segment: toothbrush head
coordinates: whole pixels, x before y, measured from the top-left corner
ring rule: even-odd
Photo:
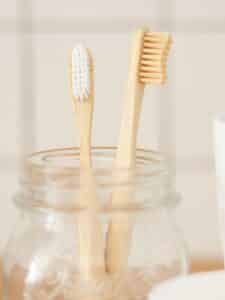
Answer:
[[[84,101],[88,100],[91,92],[91,59],[89,51],[82,45],[78,45],[72,49],[72,58],[71,63],[72,61],[71,74],[71,81],[73,97],[79,101]]]
[[[168,33],[154,32],[144,31],[143,36],[141,52],[140,61],[139,75],[139,79],[140,83],[147,84],[163,84],[166,80],[166,66],[168,54],[172,42],[171,35]]]

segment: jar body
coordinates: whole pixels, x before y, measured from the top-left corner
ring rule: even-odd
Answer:
[[[167,279],[187,272],[187,262],[184,244],[178,232],[173,215],[176,195],[170,183],[170,177],[160,159],[152,152],[139,150],[137,154],[135,170],[113,170],[113,162],[115,158],[115,149],[94,149],[92,155],[93,159],[94,171],[88,170],[84,175],[79,168],[79,151],[75,149],[61,149],[41,152],[33,155],[28,162],[23,188],[16,199],[21,212],[20,217],[9,240],[3,259],[4,293],[4,300],[77,300],[86,299],[106,300],[111,299],[142,300],[146,299],[151,290],[157,283]]]
[[[175,225],[170,208],[163,208],[133,212],[120,212],[126,220],[132,218],[132,237],[128,262],[128,266],[125,272],[112,275],[106,273],[106,277],[93,283],[83,280],[79,273],[78,243],[76,233],[76,221],[77,215],[69,214],[27,212],[23,214],[18,222],[5,250],[4,261],[4,291],[6,298],[12,300],[33,299],[38,300],[49,299],[53,300],[58,299],[72,300],[90,296],[98,298],[108,298],[145,299],[153,286],[159,282],[187,272],[187,263],[184,246]],[[108,223],[116,212],[100,216],[106,233]]]

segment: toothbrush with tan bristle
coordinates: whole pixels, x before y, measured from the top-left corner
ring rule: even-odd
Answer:
[[[132,49],[130,67],[128,80],[127,93],[124,105],[119,143],[116,155],[115,166],[115,170],[127,170],[127,174],[120,176],[119,180],[131,181],[132,177],[128,172],[135,168],[136,152],[136,144],[143,94],[145,85],[163,84],[166,79],[166,67],[167,57],[171,42],[171,36],[167,33],[160,33],[150,32],[144,29],[140,29],[136,32]],[[131,246],[133,219],[131,215],[129,216],[124,213],[115,213],[109,225],[107,237],[106,256],[106,268],[109,273],[116,273],[126,271],[128,264],[129,254]],[[126,189],[118,187],[116,187],[112,195],[111,205],[115,208],[125,207],[132,205],[133,189],[129,185]]]
[[[99,279],[105,272],[104,247],[103,231],[101,226],[100,215],[100,204],[97,198],[97,193],[92,171],[91,154],[91,139],[94,99],[94,70],[92,58],[90,52],[83,45],[79,45],[73,49],[71,63],[71,83],[73,100],[76,116],[76,122],[79,129],[80,137],[80,189],[79,204],[85,208],[77,214],[76,224],[78,241],[79,261],[79,265],[81,274],[86,279]]]

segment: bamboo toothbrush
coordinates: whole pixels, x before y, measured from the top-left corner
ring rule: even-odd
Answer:
[[[131,170],[135,167],[136,147],[136,142],[143,94],[145,85],[150,84],[163,84],[166,79],[166,62],[169,49],[171,42],[171,36],[167,33],[160,33],[150,32],[144,29],[140,29],[136,32],[132,49],[127,91],[122,118],[119,143],[116,155],[115,169],[120,170]],[[111,220],[108,231],[106,251],[106,261],[107,271],[111,273],[126,271],[128,265],[128,261],[132,232],[132,217],[124,214],[115,214]],[[132,202],[132,189],[128,187],[127,189],[116,188],[112,195],[112,207],[124,207],[129,206]],[[120,180],[126,180],[128,183],[132,178],[132,174],[126,174],[126,176],[121,176]]]
[[[79,257],[80,271],[85,279],[97,279],[103,275],[105,267],[104,256],[104,245],[103,234],[99,217],[100,205],[97,198],[96,192],[96,188],[93,177],[91,166],[91,137],[94,99],[93,64],[92,58],[90,53],[86,48],[81,45],[79,45],[73,49],[72,54],[71,80],[72,92],[77,124],[80,132],[80,172],[81,176],[80,183],[80,196],[79,203],[86,208],[77,215],[77,230]]]

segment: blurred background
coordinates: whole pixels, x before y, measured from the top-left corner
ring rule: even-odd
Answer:
[[[156,31],[169,31],[173,33],[173,46],[169,60],[168,82],[163,88],[153,87],[146,90],[139,139],[140,146],[164,151],[173,158],[173,165],[176,170],[177,191],[182,194],[182,202],[177,211],[177,219],[186,240],[190,253],[194,270],[211,269],[221,266],[221,250],[218,233],[217,211],[212,146],[212,120],[214,113],[225,110],[224,90],[225,48],[225,2],[221,1],[201,0],[197,1],[167,0],[110,1],[98,0],[93,1],[83,0],[9,0],[0,2],[0,97],[1,101],[0,116],[1,137],[0,158],[0,250],[4,246],[17,214],[12,202],[13,197],[18,189],[19,168],[21,157],[30,152],[46,148],[77,145],[77,141],[68,80],[68,65],[70,50],[79,41],[92,49],[95,58],[96,94],[94,137],[94,145],[116,145],[120,121],[121,106],[127,74],[131,33],[136,27],[146,25]]]

